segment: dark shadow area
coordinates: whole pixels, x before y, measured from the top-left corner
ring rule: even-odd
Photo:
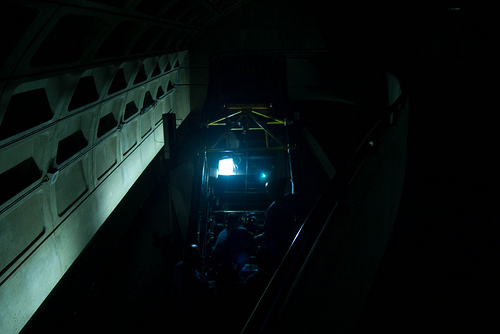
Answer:
[[[73,95],[70,103],[67,110],[71,111],[96,101],[99,99],[99,93],[97,90],[94,78],[93,76],[89,76],[85,77],[82,77],[79,82]]]
[[[180,316],[176,305],[172,279],[173,266],[180,259],[171,243],[166,240],[155,241],[154,235],[167,235],[170,230],[168,213],[165,209],[167,190],[162,162],[158,156],[144,173],[97,233],[81,255],[25,327],[21,333],[133,333],[154,333],[160,328],[173,328]]]
[[[496,216],[493,212],[493,186],[490,182],[495,173],[493,166],[493,125],[479,116],[493,106],[491,87],[479,83],[485,83],[493,60],[483,57],[480,62],[473,58],[446,57],[430,59],[423,57],[411,76],[411,106],[407,168],[400,208],[390,239],[367,301],[359,333],[370,333],[377,329],[386,333],[457,332],[486,332],[498,326],[495,320],[495,305],[500,295],[496,281],[499,277],[497,231]]]
[[[59,166],[61,164],[74,155],[84,149],[88,145],[88,141],[82,131],[79,130],[59,141],[58,145],[58,149],[57,153],[56,162]]]
[[[31,157],[4,172],[0,176],[0,185],[2,189],[0,196],[0,204],[4,203],[36,181],[42,176],[40,169],[33,158]]]
[[[108,91],[108,95],[109,95],[124,89],[127,87],[127,82],[125,78],[125,74],[123,68],[120,68],[116,73]]]
[[[37,126],[52,119],[53,115],[47,96],[44,88],[37,89],[13,95],[10,100],[3,118],[0,128],[0,140],[6,139],[17,134]]]

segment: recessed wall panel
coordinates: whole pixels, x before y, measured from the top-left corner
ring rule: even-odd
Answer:
[[[96,107],[76,116],[65,119],[58,124],[57,129],[57,144],[56,161],[57,165],[62,165],[68,162],[69,159],[74,157],[88,147],[92,142],[93,120],[97,111]]]
[[[53,112],[49,103],[45,89],[41,88],[12,95],[4,115],[0,122],[0,140],[5,139],[27,130],[35,127],[51,120],[53,116]]]
[[[0,287],[0,332],[7,334],[20,333],[23,327],[55,286],[62,276],[60,261],[54,242],[54,238],[49,238],[42,243],[4,283]]]
[[[123,118],[125,122],[128,121],[128,120],[139,112],[139,110],[136,103],[133,101],[130,102],[126,104],[128,105],[126,105]]]
[[[0,216],[0,274],[19,256],[33,244],[36,240],[42,236],[45,230],[44,222],[43,203],[43,192],[40,190],[32,194],[13,208],[9,210],[4,214]]]
[[[108,95],[110,95],[126,88],[128,83],[125,76],[125,72],[123,68],[119,68],[121,69],[118,69],[114,76],[114,77],[108,90]]]
[[[78,201],[88,190],[87,178],[85,174],[84,163],[85,159],[81,159],[68,167],[60,171],[55,185],[55,189],[57,213],[59,216],[63,216],[70,208],[78,202]]]
[[[127,155],[131,150],[137,143],[137,134],[138,120],[137,118],[135,119],[129,123],[125,124],[123,128],[122,129],[120,141],[122,155]]]
[[[99,98],[99,93],[97,89],[95,80],[93,76],[91,75],[82,77],[78,83],[70,101],[68,108],[69,111],[72,111],[81,107],[85,106],[98,100]]]
[[[42,180],[43,175],[47,165],[45,160],[48,148],[50,147],[49,140],[52,131],[48,130],[4,148],[0,150],[0,210],[3,204],[8,205],[8,202],[13,200],[33,187]]]
[[[102,179],[117,163],[117,158],[118,154],[117,149],[117,135],[113,135],[108,138],[94,148],[94,157],[95,171],[96,177],[98,181]]]
[[[162,126],[158,126],[151,134],[144,139],[140,146],[141,160],[143,164],[143,168],[146,168],[150,162],[162,148],[164,144],[164,134]]]
[[[162,114],[164,113],[168,113],[168,111],[164,108],[166,107],[166,103],[162,100],[160,100],[157,105],[152,111],[153,126],[155,126],[160,123],[160,122],[162,119]]]
[[[144,114],[140,116],[140,127],[141,133],[140,131],[141,137],[141,139],[145,137],[151,130],[152,129],[151,124],[151,119],[153,114],[152,110],[149,111]]]
[[[123,106],[124,101],[124,97],[120,96],[112,99],[110,101],[104,102],[101,106],[99,113],[98,129],[97,136],[98,138],[106,134],[110,131],[114,130],[118,125],[121,119],[121,113]]]

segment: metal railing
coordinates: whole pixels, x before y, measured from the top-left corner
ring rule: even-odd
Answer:
[[[373,125],[350,156],[349,162],[343,170],[335,174],[305,220],[286,254],[241,332],[245,334],[264,333],[272,333],[279,321],[279,315],[294,284],[320,237],[324,229],[332,219],[335,212],[344,197],[348,187],[370,154],[375,151],[377,144],[392,124],[391,120],[395,119],[400,105],[404,98],[403,93],[382,115]]]

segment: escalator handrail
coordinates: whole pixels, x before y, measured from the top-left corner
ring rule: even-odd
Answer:
[[[287,252],[243,329],[241,333],[271,333],[277,322],[278,317],[289,293],[309,255],[312,251],[324,228],[328,223],[351,182],[367,158],[374,149],[370,142],[377,141],[381,138],[373,138],[380,129],[384,134],[391,124],[383,121],[390,119],[390,115],[396,112],[404,97],[402,93],[399,97],[373,125],[353,152],[350,159],[343,171],[339,172],[333,177],[306,218]]]

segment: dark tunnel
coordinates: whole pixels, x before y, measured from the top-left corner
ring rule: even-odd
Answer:
[[[496,176],[494,100],[496,21],[492,9],[478,4],[458,7],[419,3],[359,5],[319,1],[283,0],[123,0],[119,1],[67,0],[8,0],[1,3],[0,106],[0,333],[123,333],[136,332],[197,333],[210,330],[225,333],[353,333],[485,332],[496,326],[499,268],[496,217],[493,213]]]

